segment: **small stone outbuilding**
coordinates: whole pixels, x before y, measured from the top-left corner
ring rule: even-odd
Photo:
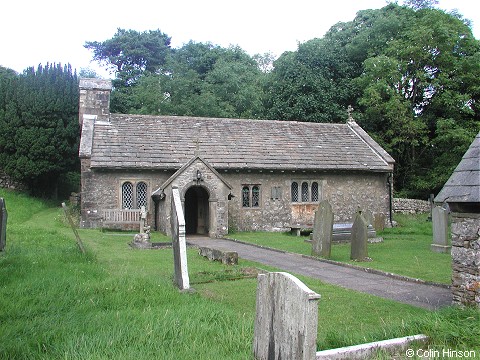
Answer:
[[[247,230],[284,231],[293,226],[311,226],[320,200],[327,199],[332,205],[336,222],[350,222],[358,207],[370,211],[387,222],[391,219],[393,159],[350,117],[344,124],[311,123],[288,121],[205,118],[192,117],[110,114],[108,106],[111,86],[110,81],[91,79],[80,79],[80,122],[82,129],[80,150],[81,168],[81,194],[82,226],[87,227],[122,227],[137,226],[139,208],[144,205],[148,211],[148,220],[152,228],[169,234],[169,204],[173,186],[179,189],[185,214],[187,234],[203,234],[220,238],[230,230]]]
[[[475,305],[480,308],[480,132],[476,137],[449,179],[434,200],[438,204],[447,203],[451,211],[451,219],[452,247],[451,251],[453,272],[452,279],[453,303],[465,305]]]

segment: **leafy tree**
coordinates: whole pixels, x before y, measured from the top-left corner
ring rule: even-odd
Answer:
[[[351,102],[354,91],[350,81],[353,69],[352,64],[347,57],[345,48],[338,47],[327,39],[315,39],[299,45],[297,52],[285,52],[274,64],[274,69],[269,75],[266,85],[266,117],[284,120],[295,120],[321,122],[337,122],[346,119],[346,108]]]
[[[410,26],[403,29],[396,38],[389,42],[382,55],[367,59],[364,63],[364,73],[359,80],[363,85],[363,94],[359,101],[364,115],[364,123],[367,129],[373,131],[379,141],[390,150],[397,161],[396,181],[398,187],[413,196],[425,196],[430,192],[438,191],[446,180],[479,129],[478,124],[478,86],[472,77],[480,76],[479,57],[479,42],[474,39],[468,26],[460,19],[435,9],[420,9],[411,15]]]
[[[116,77],[113,83],[114,91],[112,92],[111,107],[112,111],[123,113],[128,112],[129,109],[135,106],[131,101],[131,92],[140,77],[144,74],[153,74],[161,71],[171,51],[170,46],[171,38],[159,30],[140,32],[133,30],[127,30],[119,28],[113,38],[100,42],[94,41],[85,43],[85,48],[93,51],[93,59],[102,64],[106,65],[115,73]]]
[[[145,75],[140,78],[136,87],[132,92],[132,98],[135,105],[130,108],[131,112],[144,113],[223,117],[258,118],[262,108],[261,97],[261,79],[264,75],[259,69],[256,62],[238,47],[224,48],[210,44],[189,42],[179,49],[173,51],[166,63],[166,70],[160,74]]]
[[[59,64],[48,64],[37,68],[28,68],[23,74],[13,77],[0,76],[0,104],[0,161],[4,171],[15,179],[27,184],[34,194],[56,194],[58,184],[61,176],[70,171],[78,170],[78,141],[79,137],[78,120],[78,78],[69,65],[63,67]]]
[[[403,5],[406,6],[410,7],[416,10],[428,8],[434,8],[439,2],[439,0],[403,0]]]

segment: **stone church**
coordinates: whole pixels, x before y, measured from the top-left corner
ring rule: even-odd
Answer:
[[[336,222],[349,222],[358,208],[371,212],[375,218],[388,223],[391,218],[393,159],[351,117],[343,124],[311,123],[288,121],[110,114],[109,108],[111,81],[95,79],[81,79],[79,120],[81,125],[81,140],[79,154],[81,161],[81,207],[83,227],[138,228],[141,206],[146,208],[148,222],[152,229],[170,234],[170,199],[173,187],[179,189],[185,214],[187,234],[203,234],[213,237],[220,237],[231,231],[286,231],[293,227],[309,227],[313,222],[314,212],[320,201],[327,198],[332,205]]]

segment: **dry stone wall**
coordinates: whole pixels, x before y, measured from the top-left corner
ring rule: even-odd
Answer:
[[[468,214],[452,213],[452,222],[451,226],[452,238],[452,247],[451,251],[452,259],[452,284],[453,302],[462,305],[475,305],[480,308],[480,214]]]
[[[16,181],[15,181],[2,170],[0,168],[0,188],[10,189],[15,190],[25,190],[26,186],[20,182]]]
[[[393,198],[393,211],[396,213],[412,214],[430,212],[430,205],[428,201],[424,200],[413,199],[399,198]]]

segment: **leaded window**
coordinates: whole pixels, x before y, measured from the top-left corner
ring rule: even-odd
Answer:
[[[296,182],[292,182],[291,187],[291,201],[294,202],[298,202],[298,183]]]
[[[146,182],[142,181],[137,182],[131,181],[126,181],[121,184],[121,209],[139,209],[143,206],[148,210],[148,186]]]
[[[136,186],[136,200],[137,206],[136,208],[140,209],[143,205],[146,209],[147,207],[147,184],[144,182],[139,182]]]
[[[318,182],[313,182],[311,186],[311,201],[314,202],[320,201],[319,200]]]
[[[320,183],[317,181],[311,181],[305,180],[307,181],[292,181],[291,186],[291,202],[294,203],[300,202],[301,203],[316,202],[320,201],[321,193]]]
[[[308,189],[309,187],[307,182],[303,182],[301,186],[301,194],[302,202],[308,202],[309,200],[309,193]]]
[[[248,186],[244,186],[242,189],[242,206],[245,207],[250,207],[250,190]]]
[[[130,182],[124,182],[122,185],[122,208],[125,209],[132,209],[133,207],[133,184]]]
[[[244,185],[242,188],[242,207],[260,207],[260,186],[258,185]]]
[[[252,207],[259,207],[260,199],[260,190],[258,186],[253,186],[252,189],[252,196],[251,194],[252,202]]]

